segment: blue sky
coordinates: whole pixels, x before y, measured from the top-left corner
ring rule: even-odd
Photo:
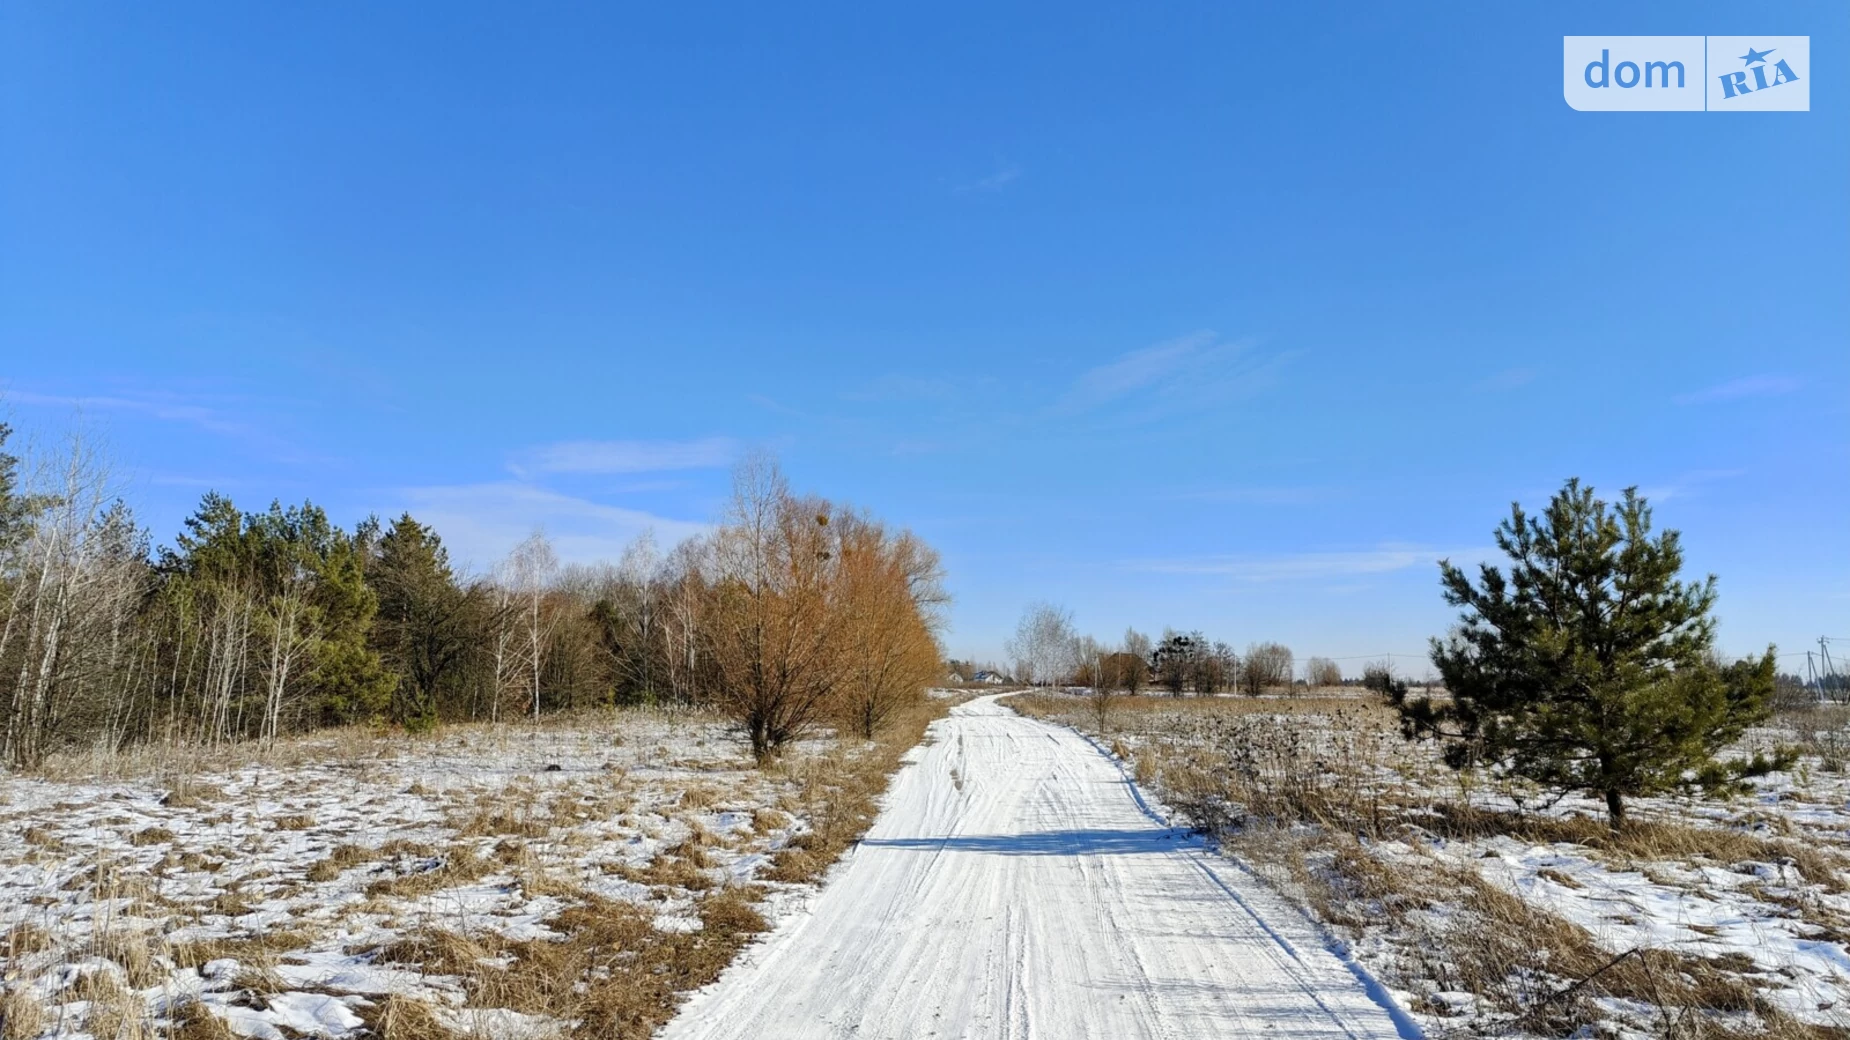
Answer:
[[[1480,555],[1512,499],[1538,505],[1570,474],[1610,491],[1640,484],[1685,537],[1692,568],[1719,574],[1724,650],[1850,634],[1850,428],[1845,409],[1850,336],[1850,7],[1816,4],[1271,5],[690,6],[154,5],[17,3],[0,8],[0,393],[15,425],[40,432],[83,422],[109,438],[133,503],[162,540],[209,487],[250,508],[309,496],[344,520],[407,509],[437,524],[459,558],[484,564],[541,523],[570,558],[612,555],[642,525],[668,540],[713,517],[740,450],[773,447],[799,487],[862,504],[941,547],[956,597],[949,650],[994,655],[1026,601],[1064,602],[1089,632],[1198,627],[1238,645],[1276,637],[1304,654],[1418,653],[1448,622],[1432,559]],[[1812,36],[1811,113],[1752,115],[1575,113],[1560,94],[1561,35],[1759,33]]]

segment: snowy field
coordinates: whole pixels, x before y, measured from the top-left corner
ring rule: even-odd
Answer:
[[[917,731],[880,745],[814,740],[771,769],[754,769],[735,734],[712,717],[639,712],[539,726],[453,727],[425,739],[342,732],[178,760],[64,762],[44,775],[0,777],[0,1040],[379,1036],[387,1040],[651,1035],[695,991],[672,1036],[808,1035],[817,1022],[846,1035],[1001,1035],[1219,1035],[1290,1017],[1299,1032],[1394,1036],[1827,1036],[1850,1025],[1850,712],[1830,708],[1784,716],[1750,741],[1802,745],[1801,765],[1734,801],[1639,800],[1636,829],[1614,839],[1594,803],[1455,776],[1395,732],[1391,715],[1365,698],[1121,700],[1102,735],[1083,697],[1009,699],[1093,741],[975,704],[959,708],[908,761],[879,821],[859,846],[879,785]],[[1246,868],[1213,859],[1164,821],[1207,829]],[[851,849],[824,890],[815,885],[841,848]]]
[[[1401,741],[1390,713],[1365,698],[1337,696],[1296,700],[1150,697],[1121,700],[1101,736],[1088,701],[1076,696],[1009,702],[1090,734],[1179,818],[1217,833],[1223,846],[1305,907],[1397,993],[1431,1033],[1560,1035],[1586,1029],[1609,1035],[1829,1035],[1850,1022],[1850,778],[1840,750],[1850,743],[1843,709],[1792,712],[1749,736],[1751,745],[1797,744],[1808,751],[1793,772],[1760,779],[1752,795],[1729,801],[1642,799],[1629,808],[1641,825],[1632,836],[1612,838],[1598,804],[1573,797],[1550,804],[1538,791],[1462,778],[1443,769],[1426,747]]]
[[[6,1040],[40,1037],[338,1037],[365,1031],[389,1036],[547,1037],[578,1023],[603,1036],[647,1035],[688,989],[708,981],[780,907],[808,887],[801,849],[843,759],[827,741],[806,745],[773,770],[755,770],[736,737],[710,717],[631,712],[570,724],[451,727],[428,739],[347,734],[289,741],[268,754],[236,748],[208,763],[97,782],[0,775],[0,963],[6,988],[0,1030]]]

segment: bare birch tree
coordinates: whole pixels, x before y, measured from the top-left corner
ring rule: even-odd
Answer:
[[[1250,644],[1241,665],[1241,687],[1248,695],[1257,696],[1269,689],[1289,685],[1292,681],[1294,670],[1292,653],[1288,647],[1275,642]]]
[[[1343,680],[1341,666],[1335,661],[1326,657],[1314,656],[1306,659],[1305,672],[1307,685],[1313,689],[1340,686]]]
[[[18,767],[41,764],[73,715],[109,713],[108,695],[121,692],[112,670],[123,661],[121,638],[134,595],[123,583],[134,575],[118,565],[126,513],[111,511],[112,492],[108,472],[93,444],[75,435],[63,451],[34,459],[23,499],[32,503],[29,532],[10,550],[5,565],[7,617],[0,627],[0,660],[12,681],[4,691],[5,720],[0,732],[0,757]]]
[[[545,649],[550,636],[551,620],[545,609],[545,597],[558,566],[556,555],[544,532],[537,530],[512,550],[509,559],[510,579],[519,604],[521,630],[525,645],[525,660],[529,682],[531,717],[538,721],[541,709],[541,674]]]
[[[663,622],[666,678],[673,697],[683,705],[691,703],[701,694],[702,641],[706,622],[706,606],[711,585],[708,576],[714,557],[711,543],[702,537],[681,542],[670,554],[664,566]]]
[[[651,530],[645,530],[626,547],[617,568],[619,607],[623,614],[627,639],[617,661],[625,681],[647,701],[653,702],[656,695],[658,648],[661,638],[660,586],[662,559]]]
[[[1064,681],[1073,668],[1072,654],[1074,635],[1071,611],[1050,603],[1038,602],[1029,605],[1020,620],[1014,637],[1005,646],[1005,652],[1014,660],[1018,678],[1034,685],[1051,685]]]
[[[488,715],[491,722],[499,721],[501,707],[508,702],[515,691],[524,688],[524,680],[531,675],[526,666],[522,636],[523,600],[518,590],[514,556],[510,555],[497,563],[482,586],[487,627],[488,689]]]

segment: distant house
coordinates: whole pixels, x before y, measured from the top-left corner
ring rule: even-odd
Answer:
[[[1003,685],[1007,680],[999,674],[989,671],[978,671],[972,677],[971,681],[975,683],[993,685]]]

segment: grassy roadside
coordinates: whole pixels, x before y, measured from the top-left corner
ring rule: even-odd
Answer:
[[[696,897],[699,931],[667,932],[651,927],[647,914],[628,904],[589,904],[550,923],[565,938],[510,951],[514,961],[492,980],[497,991],[483,1001],[490,1006],[524,1009],[578,1022],[572,1035],[587,1038],[644,1038],[669,1020],[691,992],[711,983],[768,924],[758,907],[768,891],[760,882],[813,885],[871,825],[878,811],[878,802],[909,750],[925,738],[928,725],[948,711],[948,703],[925,699],[891,721],[876,741],[838,743],[825,755],[789,755],[768,768],[797,785],[795,812],[808,821],[809,829],[790,840],[752,884],[712,888]],[[415,1012],[399,1021],[387,1004],[372,1025],[382,1040],[453,1040],[430,1031],[432,1022]],[[703,867],[698,847],[681,847],[670,851],[662,870]],[[475,950],[448,956],[434,966],[443,971],[484,963]]]
[[[1458,1035],[1647,1035],[1669,1037],[1841,1037],[1850,1033],[1830,994],[1832,975],[1807,975],[1805,962],[1780,963],[1773,950],[1817,948],[1850,940],[1850,848],[1801,828],[1808,808],[1783,793],[1773,807],[1794,806],[1790,819],[1762,805],[1694,806],[1664,800],[1627,831],[1613,835],[1600,818],[1521,800],[1532,792],[1503,790],[1484,778],[1455,777],[1437,766],[1427,749],[1401,741],[1390,712],[1367,698],[1335,694],[1285,699],[1137,697],[1116,700],[1101,731],[1092,701],[1076,695],[1027,694],[1003,701],[1023,714],[1075,728],[1110,748],[1145,787],[1312,914],[1396,990],[1434,1033]],[[1568,912],[1575,905],[1603,907],[1598,914]]]

